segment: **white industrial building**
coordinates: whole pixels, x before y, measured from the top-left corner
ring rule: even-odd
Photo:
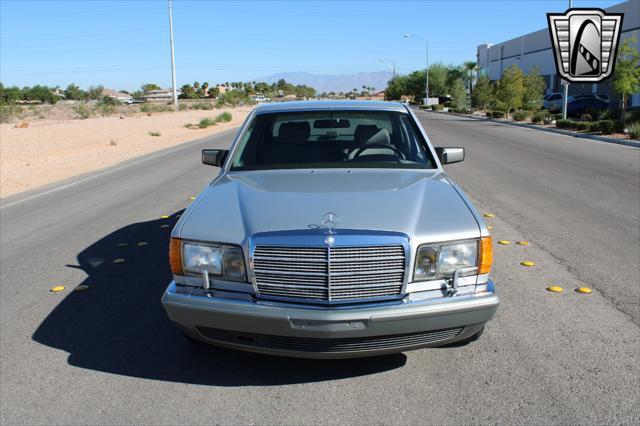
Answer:
[[[477,47],[477,63],[479,70],[479,75],[486,75],[492,80],[498,80],[501,76],[503,71],[514,63],[526,73],[534,66],[540,67],[540,72],[546,81],[547,93],[562,91],[561,78],[557,75],[551,39],[548,28],[544,29],[497,44],[484,43]],[[625,2],[605,9],[606,12],[624,13],[623,24],[621,29],[620,44],[629,37],[636,36],[636,48],[640,50],[640,0],[630,0]],[[599,84],[571,84],[569,88],[569,94],[594,93],[605,93],[613,99],[617,98],[610,88],[610,80],[606,80]],[[640,108],[640,92],[632,96],[630,105],[634,108]],[[563,12],[563,10],[557,10],[556,12]]]

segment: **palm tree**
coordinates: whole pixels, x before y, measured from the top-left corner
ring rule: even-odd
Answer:
[[[472,96],[473,90],[473,83],[474,75],[473,73],[477,70],[477,66],[476,62],[470,61],[465,61],[463,65],[466,75],[467,73],[468,84],[470,96]]]

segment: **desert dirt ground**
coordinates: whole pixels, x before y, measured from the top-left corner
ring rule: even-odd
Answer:
[[[30,121],[28,128],[17,128],[15,123],[0,124],[0,198],[28,190],[84,173],[97,170],[137,156],[217,133],[240,125],[252,108],[248,106],[209,110],[192,110],[146,114],[142,113],[126,116],[99,117],[82,120],[76,119],[70,120],[50,119]],[[232,121],[201,129],[185,128],[185,124],[196,124],[203,118],[213,118],[226,111],[232,114]]]

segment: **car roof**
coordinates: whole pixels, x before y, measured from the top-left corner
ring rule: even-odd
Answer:
[[[329,101],[321,100],[323,101],[303,101],[277,102],[262,104],[256,107],[256,114],[260,114],[284,112],[321,111],[331,110],[388,111],[408,112],[406,106],[398,102],[372,101],[333,100]]]

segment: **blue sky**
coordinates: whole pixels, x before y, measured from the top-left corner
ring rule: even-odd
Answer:
[[[424,44],[417,39],[403,39],[402,34],[409,31],[430,40],[430,61],[456,64],[475,59],[476,46],[483,42],[499,42],[546,27],[546,12],[563,12],[568,6],[568,0],[536,0],[484,1],[480,0],[418,1],[283,1],[235,2],[174,0],[174,28],[178,85],[197,80],[201,82],[249,81],[278,72],[299,71],[327,74],[340,74],[387,69],[380,57],[396,60],[398,73],[406,73],[425,66]],[[41,84],[65,86],[73,81],[82,87],[99,84],[116,89],[136,90],[142,83],[152,82],[167,87],[171,83],[167,0],[57,1],[0,0],[0,79],[3,84],[20,86]],[[574,7],[607,7],[622,1],[574,0]]]

